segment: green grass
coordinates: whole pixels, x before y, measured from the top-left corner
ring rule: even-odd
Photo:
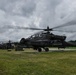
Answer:
[[[0,50],[0,75],[76,75],[76,51],[71,52],[67,51],[68,52],[41,52],[41,53],[30,50],[28,52],[26,51],[20,52],[22,51],[13,51],[9,52],[5,50]]]

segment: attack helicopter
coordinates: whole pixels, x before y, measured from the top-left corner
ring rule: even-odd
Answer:
[[[33,35],[32,35],[29,37],[28,38],[23,38],[20,40],[20,43],[23,46],[24,44],[27,48],[33,48],[34,50],[38,50],[40,52],[42,51],[42,49],[45,50],[47,52],[49,51],[49,47],[52,47],[53,45],[57,44],[58,49],[60,46],[61,48],[65,48],[67,46],[67,44],[65,40],[66,40],[66,36],[63,35],[62,37],[61,35],[56,35],[52,33],[51,31],[60,31],[60,32],[63,32],[63,30],[54,30],[58,28],[65,27],[65,26],[70,26],[70,25],[55,26],[57,27],[49,28],[49,26],[48,25],[46,29],[41,29],[41,28],[28,28],[28,27],[18,27],[19,29],[30,29],[30,30],[44,30],[42,32],[39,32]],[[70,32],[70,31],[65,31],[65,32]],[[74,30],[73,32],[75,32]],[[71,32],[72,32],[72,31]]]
[[[76,32],[76,31],[68,31],[58,30],[56,29],[61,29],[61,27],[72,26],[70,25],[66,24],[68,25],[62,25],[51,28],[50,29],[48,25],[46,29],[39,28],[35,28],[23,27],[18,26],[14,27],[8,26],[9,29],[22,29],[27,30],[25,29],[33,30],[37,30],[41,32],[39,32],[34,34],[27,38],[21,38],[20,42],[17,44],[17,46],[18,50],[20,46],[20,49],[27,48],[33,48],[34,50],[38,50],[40,53],[43,49],[44,50],[47,52],[49,51],[49,47],[52,47],[56,45],[58,48],[65,48],[67,46],[66,37],[65,35],[57,35],[52,33],[52,31],[66,32]]]

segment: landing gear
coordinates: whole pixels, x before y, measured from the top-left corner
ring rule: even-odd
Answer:
[[[47,52],[49,51],[49,48],[44,48],[46,53]]]
[[[39,51],[37,52],[42,52],[42,48],[38,47],[40,48],[36,49]],[[45,51],[46,52],[50,51],[49,50],[49,48],[43,48]]]
[[[38,52],[41,52],[43,50],[40,48],[38,48]]]

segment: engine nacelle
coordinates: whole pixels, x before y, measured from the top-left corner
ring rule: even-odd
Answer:
[[[29,41],[27,39],[23,38],[20,40],[20,44],[25,44]]]

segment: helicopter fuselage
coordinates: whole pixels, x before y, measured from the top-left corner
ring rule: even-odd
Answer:
[[[66,38],[66,36],[55,35],[51,33],[37,33],[39,34],[35,34],[31,36],[30,37],[25,39],[26,38],[22,38],[20,41],[20,43],[26,45],[26,47],[31,47],[35,49],[41,48],[50,47],[56,43],[59,44],[63,45]]]

